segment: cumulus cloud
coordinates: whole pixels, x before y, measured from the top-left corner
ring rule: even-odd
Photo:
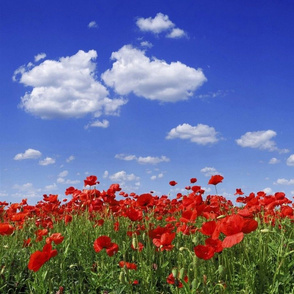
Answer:
[[[46,58],[46,54],[45,53],[42,53],[38,54],[35,56],[34,57],[35,62],[37,62],[45,58]]]
[[[272,140],[270,140],[278,134],[275,131],[271,130],[267,130],[265,131],[247,132],[238,139],[236,141],[237,144],[242,147],[259,148],[257,149],[272,151],[277,151],[281,153],[285,153],[290,151],[287,149],[280,149],[276,146],[276,142]]]
[[[19,106],[27,112],[43,119],[64,118],[79,118],[92,113],[96,118],[103,114],[110,115],[117,115],[121,106],[127,102],[122,99],[110,99],[108,96],[108,90],[97,80],[95,74],[97,53],[94,49],[87,52],[80,50],[74,55],[60,58],[59,60],[45,60],[40,64],[32,67],[22,66],[14,72],[13,80],[18,81],[26,86],[33,87],[32,91],[28,92],[22,97]]]
[[[216,132],[214,128],[207,125],[199,124],[196,126],[192,126],[189,124],[185,123],[183,124],[178,126],[170,130],[170,131],[166,137],[166,139],[173,139],[178,138],[180,139],[189,140],[194,143],[202,145],[210,144],[218,142],[219,139],[217,137],[218,133]]]
[[[48,165],[53,164],[55,163],[55,159],[48,157],[47,157],[44,159],[39,161],[39,164],[43,166],[47,166]]]
[[[137,25],[141,31],[147,32],[151,32],[155,34],[158,34],[162,32],[168,32],[167,36],[165,37],[172,38],[179,38],[185,36],[186,34],[182,29],[176,28],[174,23],[170,20],[168,15],[165,15],[161,13],[157,13],[157,14],[154,18],[150,17],[146,18],[138,18],[136,22]]]
[[[102,74],[102,79],[109,87],[113,87],[116,92],[121,95],[126,95],[132,92],[137,96],[152,100],[158,100],[164,102],[174,102],[187,99],[192,96],[194,91],[198,88],[207,80],[201,69],[196,69],[188,66],[178,61],[169,64],[162,60],[147,57],[144,51],[134,48],[130,45],[125,45],[116,52],[112,52],[111,59],[115,61],[110,69]]]
[[[103,121],[97,120],[92,122],[85,126],[86,130],[87,129],[90,127],[94,127],[107,128],[109,125],[109,121],[105,119]]]
[[[203,168],[199,171],[205,175],[203,176],[209,177],[213,175],[219,174],[220,176],[220,173],[213,167],[205,167]]]
[[[174,28],[170,33],[165,36],[168,38],[181,38],[185,36],[186,36],[186,34],[184,30],[178,28]]]
[[[271,158],[269,162],[269,164],[276,164],[280,162],[281,161],[276,158]]]
[[[18,160],[31,159],[36,159],[40,157],[41,157],[42,153],[40,151],[33,149],[30,148],[28,149],[23,153],[20,153],[16,155],[15,154],[14,160]]]
[[[289,166],[294,166],[294,154],[290,155],[287,159],[286,164]]]
[[[66,159],[66,162],[68,163],[74,160],[75,158],[76,157],[72,155],[70,156]]]
[[[26,184],[18,185],[20,184],[15,184],[12,188],[17,191],[16,193],[11,196],[22,198],[27,198],[40,197],[40,195],[42,191],[40,188],[35,188],[32,183],[24,183]]]
[[[149,48],[153,47],[153,44],[150,42],[146,41],[143,41],[139,44],[143,47]]]
[[[290,180],[283,178],[279,178],[275,183],[275,184],[288,185],[294,185],[294,179],[288,179]]]
[[[63,170],[65,171],[60,172],[58,176],[64,178],[62,177],[66,177],[68,175],[68,171],[67,170]]]
[[[138,181],[140,178],[136,176],[136,175],[132,173],[133,174],[127,174],[126,171],[120,171],[114,174],[109,176],[109,178],[113,181],[121,182],[130,181]]]
[[[98,26],[96,22],[97,21],[92,21],[88,24],[88,28],[98,28]]]
[[[134,155],[117,154],[116,153],[115,158],[122,160],[128,161],[135,160],[139,163],[142,164],[155,164],[153,165],[163,162],[169,162],[170,160],[169,158],[165,156],[157,157],[148,156],[144,157],[140,156],[138,157]]]

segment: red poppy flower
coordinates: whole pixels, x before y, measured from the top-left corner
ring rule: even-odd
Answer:
[[[215,252],[213,248],[214,247],[212,247],[208,245],[198,245],[194,247],[194,251],[197,257],[201,259],[207,260],[213,257]]]
[[[136,270],[137,270],[137,265],[134,263],[132,263],[124,261],[120,261],[119,264],[119,265],[121,268],[126,267],[127,269]]]
[[[225,179],[220,175],[215,175],[211,176],[211,177],[208,183],[209,184],[216,185],[221,182],[223,181],[221,180]]]
[[[131,248],[134,250],[138,250],[140,252],[143,250],[144,246],[141,242],[138,242],[138,246],[136,247],[132,244],[131,243]]]
[[[106,249],[106,253],[110,256],[112,256],[116,253],[118,252],[119,248],[117,244],[111,242],[111,238],[107,236],[99,236],[94,242],[94,249],[97,253],[104,249]]]
[[[171,243],[175,237],[176,233],[164,233],[159,237],[161,238],[154,238],[153,240],[153,244],[157,247],[159,247],[161,251],[166,250],[168,251],[172,249],[173,247],[173,245]]]
[[[190,183],[194,183],[198,181],[197,180],[196,178],[191,178],[190,181]]]
[[[208,246],[211,246],[214,250],[216,252],[221,252],[223,249],[222,241],[218,239],[216,239],[209,238],[205,240],[205,244]]]
[[[46,244],[43,248],[43,250],[34,252],[30,257],[29,263],[28,266],[29,269],[34,271],[35,272],[39,270],[42,266],[42,265],[48,261],[53,257],[57,255],[57,250],[52,250],[52,245],[50,244]]]
[[[0,235],[11,235],[13,233],[14,229],[14,227],[8,223],[0,223]]]
[[[56,245],[61,243],[64,239],[64,237],[60,234],[62,233],[53,233],[50,237],[46,238],[46,243],[49,244],[52,242],[54,242]]]
[[[146,193],[141,195],[137,198],[137,202],[138,206],[143,207],[145,207],[152,204],[153,202],[153,198],[151,194]]]
[[[202,225],[201,230],[200,230],[202,234],[209,236],[212,236],[216,228],[216,222],[214,221],[207,221],[209,222],[204,222]]]
[[[173,274],[172,272],[167,278],[167,283],[173,285],[174,285],[178,288],[182,288],[183,286],[183,285],[179,278],[180,273],[178,273],[178,277],[176,279]],[[187,283],[188,281],[188,276],[185,276],[183,280],[184,281]]]
[[[171,181],[168,183],[172,186],[174,186],[178,183],[175,181]]]
[[[72,216],[70,215],[65,215],[64,220],[65,224],[67,224],[71,222],[72,220]]]
[[[93,175],[89,176],[84,180],[84,186],[88,186],[87,185],[91,186],[96,185],[96,183],[100,184],[99,183],[98,181],[97,183],[97,177]]]
[[[143,215],[142,211],[137,209],[131,208],[129,209],[128,209],[125,213],[128,218],[132,221],[137,221],[142,219]]]
[[[241,189],[236,189],[236,191],[234,195],[243,195],[244,194]]]

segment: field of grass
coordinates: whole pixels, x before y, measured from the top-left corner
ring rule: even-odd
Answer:
[[[149,194],[136,195],[123,192],[118,184],[111,185],[107,191],[99,191],[96,176],[90,176],[84,182],[86,187],[82,191],[70,186],[65,193],[69,198],[61,202],[57,195],[44,195],[42,200],[35,205],[28,205],[26,198],[19,203],[0,202],[0,293],[31,293],[35,294],[88,293],[151,293],[216,293],[289,294],[294,293],[294,256],[293,203],[284,193],[280,192],[268,196],[264,192],[252,193],[245,197],[240,189],[236,189],[236,205],[219,195],[206,195],[193,177],[189,182],[185,193],[180,193],[172,197]],[[212,176],[209,183],[216,186],[222,181],[222,176]],[[176,181],[171,181],[169,185],[176,185]]]

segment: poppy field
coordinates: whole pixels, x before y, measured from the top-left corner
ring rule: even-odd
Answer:
[[[216,195],[207,195],[195,178],[188,179],[184,194],[157,196],[152,192],[139,195],[123,192],[118,184],[113,184],[106,190],[98,190],[99,184],[96,176],[86,177],[82,191],[71,186],[65,190],[66,199],[60,200],[59,195],[46,195],[35,205],[29,205],[26,198],[19,203],[0,202],[0,293],[36,293],[40,294],[85,293],[152,293],[253,293],[282,293],[289,294],[294,293],[294,222],[293,203],[282,191],[269,195],[262,191],[245,195],[241,189],[236,189],[236,204],[217,194],[216,187],[224,180],[221,175],[213,175],[207,184],[215,186]],[[177,185],[176,181],[169,181],[171,186]]]

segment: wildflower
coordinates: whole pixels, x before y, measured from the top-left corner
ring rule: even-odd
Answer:
[[[214,247],[212,247],[208,245],[198,245],[194,247],[194,251],[197,257],[201,259],[207,260],[213,257],[215,252],[213,248]]]
[[[172,186],[174,186],[178,183],[175,181],[171,181],[168,183]]]
[[[219,175],[215,175],[211,176],[211,177],[208,183],[209,184],[216,185],[221,182],[222,182],[223,178],[224,180],[223,176]]]
[[[127,269],[136,270],[137,270],[137,265],[134,263],[132,263],[124,261],[120,261],[119,264],[119,265],[121,268],[126,267]]]
[[[178,276],[176,279],[173,274],[172,272],[167,278],[167,283],[170,284],[174,285],[178,288],[182,288],[183,286],[182,282],[180,280]],[[188,282],[188,278],[186,275],[183,280],[183,281],[187,283]],[[177,275],[179,276],[179,274]]]
[[[0,223],[0,235],[11,235],[13,233],[14,229],[14,227],[8,223]]]
[[[159,247],[161,251],[166,250],[168,251],[172,249],[174,245],[171,244],[171,243],[175,237],[176,233],[170,233],[166,232],[168,233],[164,233],[159,237],[161,238],[154,238],[153,240],[153,244],[157,247]]]
[[[37,251],[32,254],[29,261],[28,268],[33,271],[36,272],[42,267],[42,265],[48,261],[53,257],[57,255],[57,250],[52,250],[52,245],[50,244],[52,243],[44,245],[44,246],[42,251]]]
[[[97,177],[92,175],[90,176],[88,176],[84,181],[84,186],[88,186],[86,185],[93,186],[97,184],[95,183],[99,184],[98,180],[97,182]]]
[[[99,236],[94,242],[94,249],[97,253],[104,249],[106,249],[106,253],[110,256],[112,256],[116,253],[118,252],[119,248],[117,244],[111,242],[111,238],[107,236]]]
[[[61,243],[64,239],[64,237],[60,234],[62,233],[52,233],[50,237],[46,238],[46,243],[49,244],[52,242],[54,242],[56,245]]]

